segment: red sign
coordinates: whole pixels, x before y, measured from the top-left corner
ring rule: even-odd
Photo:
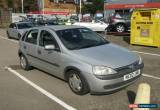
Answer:
[[[46,11],[42,12],[44,11],[36,11],[28,13],[31,14],[48,14],[61,15],[69,15],[69,13],[67,12],[58,12]]]
[[[109,4],[105,5],[105,9],[125,9],[138,8],[160,8],[160,2],[158,2],[154,3],[156,2],[152,3],[154,2],[150,3],[138,4]]]

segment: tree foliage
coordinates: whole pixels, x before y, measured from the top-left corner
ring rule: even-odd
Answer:
[[[101,11],[102,13],[104,5],[104,0],[88,0],[88,2],[92,2],[92,4],[84,4],[82,10],[83,15],[85,13],[89,13],[94,14],[98,11]]]
[[[21,7],[22,9],[21,2],[22,0],[5,0],[0,0],[1,4],[3,8],[12,8],[13,10],[13,12],[21,12]],[[39,0],[24,0],[22,1],[24,1],[24,11],[26,12],[38,10],[38,8],[37,1]]]

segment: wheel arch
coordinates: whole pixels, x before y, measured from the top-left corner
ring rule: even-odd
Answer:
[[[74,70],[80,73],[81,73],[81,70],[74,66],[69,66],[65,68],[64,71],[64,78],[67,82],[67,74],[70,70]]]
[[[74,66],[69,66],[65,68],[64,73],[64,78],[66,82],[67,80],[67,76],[68,74],[67,73],[71,70],[73,70],[79,72],[80,75],[82,76],[86,83],[88,88],[88,91],[90,91],[90,87],[88,81],[84,75],[83,75],[81,70],[78,68]]]

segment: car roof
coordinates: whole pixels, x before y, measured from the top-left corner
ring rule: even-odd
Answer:
[[[45,29],[46,28],[57,31],[60,30],[70,29],[79,28],[86,28],[81,26],[67,25],[55,25],[53,26],[47,26],[35,27],[32,29]]]

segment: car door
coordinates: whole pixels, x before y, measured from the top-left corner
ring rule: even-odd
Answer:
[[[29,31],[26,36],[25,40],[22,45],[22,50],[24,51],[23,54],[24,52],[30,64],[36,67],[38,62],[37,53],[37,40],[39,32],[39,30],[37,29],[33,29]]]
[[[53,34],[54,33],[48,30],[41,30],[39,38],[39,45],[37,51],[38,56],[39,60],[39,66],[44,70],[56,76],[61,77],[62,77],[62,74],[58,74],[60,73],[61,55],[60,48]],[[54,45],[56,49],[57,50],[46,50],[45,47],[47,45]]]
[[[9,26],[8,31],[9,36],[13,37],[14,39],[16,35],[15,33],[17,28],[15,23],[13,23]]]
[[[13,26],[12,31],[11,31],[14,38],[18,38],[18,32],[17,34],[18,31],[17,30],[18,28],[16,24],[14,22]]]

